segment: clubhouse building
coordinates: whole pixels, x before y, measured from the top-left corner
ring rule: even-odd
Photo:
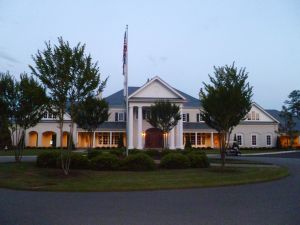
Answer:
[[[169,147],[171,149],[183,149],[188,138],[194,148],[217,148],[219,144],[217,131],[208,126],[202,119],[200,101],[197,99],[172,87],[160,78],[156,76],[140,87],[129,87],[128,92],[129,109],[128,130],[128,134],[126,134],[126,112],[123,94],[123,89],[105,98],[109,105],[109,119],[98,127],[92,134],[75,125],[73,136],[74,143],[77,148],[84,148],[89,147],[91,142],[94,148],[106,148],[117,147],[120,142],[127,144],[129,149],[142,149],[161,148],[163,144],[163,135],[167,135]],[[235,136],[238,143],[241,147],[259,148],[264,147],[270,148],[276,146],[279,125],[280,121],[273,115],[254,102],[251,109],[246,118],[232,131],[231,140]],[[51,147],[60,146],[60,133],[57,118],[51,114],[45,112],[44,117],[36,126],[31,128],[26,131],[25,145],[29,147]],[[176,104],[180,107],[181,119],[175,127],[167,134],[163,134],[161,130],[152,127],[146,120],[149,113],[149,107],[155,103],[158,99],[164,99]],[[67,141],[70,127],[70,117],[66,113],[65,118],[65,124],[63,128],[63,146],[67,146]],[[126,143],[126,135],[128,135],[128,143]]]

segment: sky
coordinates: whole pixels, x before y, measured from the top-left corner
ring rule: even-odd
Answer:
[[[34,65],[32,55],[45,48],[45,41],[49,41],[53,44],[57,44],[57,38],[61,36],[73,46],[80,42],[86,45],[86,51],[91,54],[94,62],[98,61],[102,79],[109,77],[103,96],[107,96],[123,88],[122,62],[123,41],[126,23],[129,27],[128,50],[129,86],[141,86],[150,78],[158,76],[174,87],[197,98],[204,81],[209,83],[208,74],[213,75],[214,66],[231,65],[234,61],[237,68],[246,67],[249,76],[248,80],[254,91],[253,100],[266,109],[280,109],[290,92],[296,89],[300,89],[300,0],[254,0],[250,1],[218,0],[191,0],[187,1],[167,0],[136,1],[108,0],[95,1],[89,0],[0,0],[0,72],[9,71],[18,78],[22,72],[32,73],[27,65]]]

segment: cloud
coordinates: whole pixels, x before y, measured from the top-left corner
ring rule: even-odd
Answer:
[[[0,59],[3,59],[13,63],[20,63],[20,61],[19,61],[15,58],[11,56],[2,50],[0,52]]]

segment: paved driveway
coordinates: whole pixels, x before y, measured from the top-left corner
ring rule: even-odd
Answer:
[[[260,160],[288,166],[291,172],[291,176],[277,181],[256,184],[225,187],[182,190],[162,191],[130,192],[92,193],[62,193],[17,191],[0,189],[0,224],[7,225],[20,225],[24,224],[33,225],[58,225],[62,224],[73,225],[88,225],[92,224],[107,225],[185,225],[215,224],[222,225],[228,224],[251,225],[267,224],[290,225],[300,224],[300,154],[293,158],[257,157],[251,159]]]

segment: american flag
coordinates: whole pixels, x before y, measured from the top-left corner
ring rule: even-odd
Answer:
[[[123,52],[123,74],[125,77],[127,70],[126,72],[127,68],[127,48],[128,42],[127,37],[128,27],[126,27],[126,30],[124,35],[124,39]]]

